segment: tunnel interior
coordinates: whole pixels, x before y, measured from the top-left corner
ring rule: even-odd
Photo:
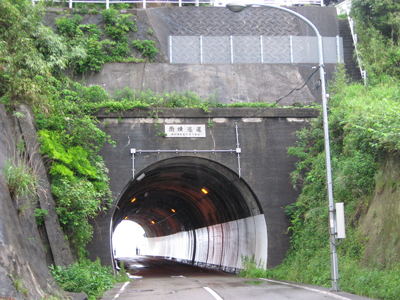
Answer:
[[[186,156],[167,159],[156,163],[140,172],[129,182],[120,195],[112,220],[112,231],[123,219],[138,223],[144,230],[147,238],[155,240],[165,237],[175,237],[171,242],[187,248],[188,254],[183,260],[194,262],[200,260],[201,255],[200,251],[207,251],[207,257],[212,249],[213,255],[217,255],[222,262],[224,255],[228,255],[228,247],[233,246],[232,252],[249,246],[236,245],[241,242],[248,242],[253,240],[242,236],[246,235],[257,236],[256,232],[250,232],[254,226],[235,224],[240,220],[248,220],[256,216],[263,215],[262,210],[254,194],[244,181],[234,172],[222,165],[207,159]],[[187,242],[182,242],[182,233],[186,233],[191,237],[183,239]],[[171,248],[171,245],[157,246],[163,249]],[[175,254],[165,255],[159,252],[159,256],[180,256]],[[172,240],[163,238],[163,245]],[[199,244],[208,244],[201,248]],[[207,235],[201,234],[206,229]],[[235,262],[235,268],[239,264]]]

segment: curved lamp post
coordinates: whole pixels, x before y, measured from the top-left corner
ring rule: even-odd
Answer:
[[[312,22],[300,14],[292,10],[282,7],[273,5],[263,4],[230,3],[225,6],[231,11],[236,13],[241,11],[248,7],[254,6],[261,6],[273,8],[285,11],[296,16],[308,24],[314,31],[316,35],[318,43],[319,63],[319,68],[321,84],[322,96],[323,117],[324,139],[326,171],[327,183],[327,190],[329,214],[330,249],[331,265],[331,274],[332,286],[331,291],[337,292],[339,291],[338,284],[338,263],[335,240],[336,229],[335,214],[333,195],[330,151],[329,136],[328,117],[327,112],[327,101],[325,77],[323,58],[323,53],[322,38],[318,30]]]

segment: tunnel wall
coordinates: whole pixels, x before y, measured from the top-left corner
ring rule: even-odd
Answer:
[[[147,238],[145,247],[141,252],[142,255],[161,257],[175,260],[187,263],[192,263],[203,267],[221,269],[225,271],[236,273],[242,266],[242,257],[252,258],[253,255],[262,268],[266,268],[268,252],[268,245],[267,230],[264,215],[256,216],[198,229],[191,231],[187,231],[163,237]]]
[[[97,115],[100,121],[99,126],[116,142],[116,146],[105,144],[101,153],[109,170],[110,184],[114,198],[118,199],[125,186],[132,180],[132,163],[131,148],[142,149],[236,149],[235,123],[238,125],[241,150],[241,175],[259,201],[268,229],[268,255],[267,264],[268,268],[276,266],[282,262],[290,245],[290,237],[287,233],[288,221],[285,211],[286,206],[296,201],[299,191],[294,190],[291,182],[290,173],[295,169],[296,157],[287,155],[287,147],[294,146],[297,139],[296,131],[307,126],[309,119],[318,116],[317,109],[297,108],[278,108],[268,109],[246,108],[213,109],[207,113],[200,109],[164,109],[158,115],[158,119],[148,117],[150,111],[138,109],[121,113],[100,111]],[[112,211],[97,218],[93,223],[94,234],[92,243],[87,247],[92,259],[100,258],[105,265],[111,263],[110,243],[110,224],[112,217]],[[206,138],[167,138],[160,135],[166,124],[205,124],[207,133]],[[160,161],[174,157],[184,157],[189,155],[170,153],[136,154],[135,165],[136,173]],[[236,153],[197,153],[196,157],[205,158],[219,163],[233,172],[238,173],[238,162]],[[113,205],[118,206],[117,202]]]

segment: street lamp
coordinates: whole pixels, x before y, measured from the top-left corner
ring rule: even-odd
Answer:
[[[330,251],[331,263],[331,274],[332,286],[331,291],[337,292],[339,291],[338,284],[338,261],[335,240],[336,229],[335,214],[335,210],[333,196],[330,151],[327,106],[327,101],[325,77],[323,58],[323,53],[322,38],[318,30],[312,22],[300,14],[292,10],[282,7],[273,5],[263,4],[230,3],[225,6],[234,13],[240,12],[246,8],[254,5],[257,6],[261,6],[273,8],[285,11],[298,17],[308,24],[314,31],[317,37],[319,58],[319,68],[321,84],[323,116],[324,140],[326,170],[327,184],[327,190],[329,214]]]

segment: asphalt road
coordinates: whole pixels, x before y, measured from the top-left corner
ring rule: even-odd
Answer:
[[[260,300],[294,299],[299,300],[315,300],[319,299],[330,300],[361,300],[370,299],[342,292],[336,293],[330,293],[328,289],[307,285],[264,279],[255,279],[243,278],[218,271],[210,270],[179,263],[163,259],[142,257],[124,259],[125,266],[131,275],[132,282],[117,284],[115,288],[106,292],[102,299],[107,300],[126,300],[130,299],[169,300],[241,300],[245,299]]]

